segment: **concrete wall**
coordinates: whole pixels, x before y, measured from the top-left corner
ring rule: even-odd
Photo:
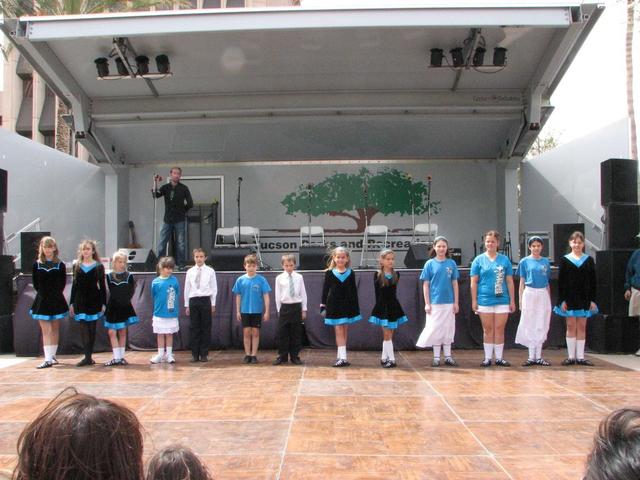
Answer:
[[[522,221],[523,231],[547,231],[553,233],[553,223],[577,223],[577,211],[600,223],[604,211],[600,204],[600,163],[610,158],[629,158],[628,135],[628,121],[623,119],[600,130],[524,162],[522,166]],[[585,225],[586,237],[595,243],[600,238],[597,232]]]
[[[242,224],[260,228],[263,240],[289,239],[297,243],[299,227],[307,224],[306,214],[287,215],[286,209],[281,203],[285,195],[308,183],[316,184],[335,173],[356,173],[365,166],[372,174],[387,167],[411,174],[414,180],[426,181],[427,174],[432,176],[432,201],[440,201],[441,213],[432,216],[431,221],[439,225],[439,232],[449,237],[451,245],[462,249],[464,263],[469,262],[473,255],[473,239],[479,242],[482,234],[487,228],[496,228],[498,220],[496,192],[497,170],[494,162],[477,161],[432,162],[421,163],[375,164],[363,165],[335,164],[242,165],[220,164],[208,166],[183,166],[183,176],[218,175],[224,176],[224,214],[226,226],[236,226],[237,177],[243,177],[241,205]],[[168,174],[169,166],[159,167],[133,167],[130,171],[130,214],[137,227],[140,241],[144,247],[151,247],[153,232],[153,201],[149,192],[153,173]],[[386,224],[392,229],[407,229],[396,237],[410,240],[411,216],[394,213],[385,216],[379,212],[369,222],[373,224]],[[353,220],[343,217],[321,215],[312,219],[312,225],[322,225],[326,229],[352,229],[356,226]],[[275,251],[265,260],[272,265],[279,265],[279,252]],[[362,234],[337,234],[334,238],[359,240]],[[161,225],[164,206],[161,200],[157,204],[158,229]],[[416,216],[416,223],[426,222],[426,215]]]
[[[75,258],[78,244],[84,237],[99,240],[103,256],[105,232],[105,185],[104,174],[100,168],[24,138],[5,129],[0,129],[0,167],[8,171],[8,211],[5,215],[4,229],[7,236],[21,228],[37,217],[41,218],[41,229],[52,233],[58,242],[62,259],[66,261]],[[8,246],[9,254],[19,254],[19,239]]]

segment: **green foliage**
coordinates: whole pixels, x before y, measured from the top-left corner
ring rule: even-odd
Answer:
[[[369,219],[378,212],[384,215],[395,214],[406,215],[411,213],[412,199],[415,214],[423,214],[427,212],[428,185],[423,182],[415,181],[404,172],[393,168],[386,168],[374,174],[363,167],[357,174],[336,172],[318,184],[312,185],[310,191],[307,185],[299,185],[295,192],[288,193],[280,203],[286,207],[289,216],[298,212],[317,216],[325,214],[336,216],[344,216],[354,219],[360,228],[366,214]],[[431,214],[437,214],[440,210],[440,201],[430,201]],[[355,211],[355,215],[346,213]],[[367,193],[365,197],[365,185]]]

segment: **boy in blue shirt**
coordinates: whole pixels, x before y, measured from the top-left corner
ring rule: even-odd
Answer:
[[[244,363],[258,363],[257,354],[259,343],[259,337],[262,319],[266,322],[269,321],[269,311],[270,303],[268,293],[272,290],[265,278],[257,273],[257,257],[251,253],[244,258],[244,266],[246,274],[238,278],[233,287],[232,291],[236,296],[236,315],[237,321],[242,322],[243,332],[243,340],[245,352]]]

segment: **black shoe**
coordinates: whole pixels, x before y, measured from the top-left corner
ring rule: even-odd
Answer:
[[[536,360],[536,364],[540,366],[551,366],[550,362],[549,362],[542,358]]]
[[[397,366],[396,362],[391,360],[388,360],[383,366],[383,368],[396,368]]]
[[[258,360],[257,356],[251,356],[250,359],[250,363],[255,364],[259,363],[258,362]]]
[[[251,363],[252,360],[250,359],[253,358],[249,355],[245,355],[243,359],[243,363],[247,364]]]
[[[209,359],[207,355],[205,355],[200,357],[200,362],[201,362],[205,363],[209,361]]]
[[[35,368],[40,369],[42,369],[49,368],[53,366],[53,363],[50,361],[46,361],[46,360]]]
[[[194,363],[199,362],[199,358],[197,357],[193,357],[190,359],[190,363]]]
[[[431,366],[434,367],[439,367],[440,365],[440,359],[438,358],[437,360],[435,357],[432,361]]]
[[[584,359],[577,359],[576,362],[577,365],[586,366],[594,366],[594,365],[591,361]]]
[[[277,357],[273,362],[272,365],[277,366],[275,365],[280,365],[286,363],[287,363],[287,359],[285,359],[281,357]]]
[[[291,363],[295,365],[301,365],[305,363],[298,357],[292,357],[291,359]]]
[[[53,356],[51,361],[49,362],[53,365],[58,365],[59,363],[59,362],[55,356]]]
[[[511,366],[510,362],[504,359],[497,359],[496,358],[495,363],[496,366],[507,367]]]
[[[482,361],[480,365],[482,367],[490,367],[492,363],[491,360],[492,359],[486,359]]]
[[[121,358],[119,361],[119,365],[124,366],[129,365],[129,363],[125,358]]]
[[[574,365],[576,364],[576,360],[573,358],[567,358],[563,360],[561,364],[564,366],[569,366]]]
[[[456,367],[458,366],[457,362],[451,357],[446,357],[444,361],[445,365]]]
[[[380,359],[380,363],[382,367],[383,366],[390,360],[387,358],[385,359]]]
[[[537,364],[537,361],[535,360],[529,359],[521,365],[524,367],[529,367],[533,366]]]
[[[350,366],[350,364],[347,360],[343,359],[337,359],[333,366],[334,367],[340,368],[341,367],[346,367]]]
[[[95,363],[95,361],[91,358],[86,358],[87,357],[84,358],[75,365],[78,367],[80,367],[94,365]]]
[[[112,359],[104,364],[104,366],[108,366],[108,367],[120,365],[121,363],[121,361],[114,358],[112,358]]]

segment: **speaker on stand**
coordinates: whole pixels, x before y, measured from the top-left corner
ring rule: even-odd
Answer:
[[[156,266],[157,258],[153,250],[146,248],[128,249],[130,248],[120,248],[119,251],[124,252],[127,256],[127,270],[134,272],[156,272]]]
[[[52,233],[40,231],[41,232],[23,232],[20,234],[21,254],[21,273],[32,273],[33,264],[36,260],[38,255],[38,250],[40,241],[43,237],[52,235],[50,234]]]

